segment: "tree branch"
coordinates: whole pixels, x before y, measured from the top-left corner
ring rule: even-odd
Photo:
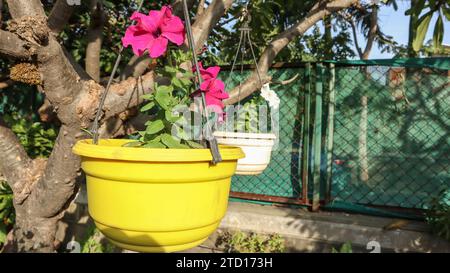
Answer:
[[[0,117],[0,153],[2,157],[0,161],[0,168],[2,173],[5,177],[8,183],[15,192],[19,185],[24,179],[25,174],[31,163],[31,160],[28,156],[26,152],[16,136],[7,126]]]
[[[183,14],[183,7],[182,0],[173,0],[171,5],[172,7],[173,13],[178,16],[182,16]],[[195,1],[193,0],[187,0],[187,4],[188,8],[192,7]]]
[[[84,76],[78,74],[76,68],[77,64],[72,63],[70,59],[66,57],[63,49],[53,37],[50,37],[48,46],[43,47],[39,47],[37,57],[39,71],[42,75],[43,89],[47,98],[55,108],[58,114],[58,118],[64,123],[71,123],[75,118],[72,111],[72,106],[78,94],[84,89],[86,78],[80,78]]]
[[[353,19],[352,15],[347,13],[341,12],[343,13],[339,13],[339,14],[343,19],[349,23],[352,29],[352,33],[355,46],[357,52],[360,59],[362,59],[363,53],[359,45],[359,42],[357,36],[357,28],[354,20]]]
[[[37,216],[44,217],[52,217],[60,213],[70,198],[74,193],[77,185],[76,180],[82,174],[79,170],[80,166],[80,158],[70,150],[81,137],[79,127],[62,125],[58,136],[44,172],[38,183],[36,185],[28,198],[31,204],[40,204],[36,207],[30,208]]]
[[[0,54],[9,57],[20,59],[28,59],[31,55],[29,51],[27,50],[27,46],[26,42],[25,42],[16,35],[10,32],[2,30],[0,30]]]
[[[147,69],[152,62],[152,59],[148,57],[149,56],[145,54],[141,56],[137,56],[135,55],[133,56],[125,67],[119,78],[120,80],[124,80],[131,76],[135,78],[136,78],[144,74]]]
[[[226,12],[231,6],[234,0],[214,0],[202,14],[197,18],[192,27],[195,44],[196,49],[200,50],[206,41],[210,33],[214,27],[219,21],[220,19]]]
[[[2,14],[3,16],[3,7],[4,5],[3,0],[0,0],[0,23],[1,23],[3,19]]]
[[[6,0],[6,1],[8,5],[8,9],[13,19],[16,19],[25,16],[45,16],[45,14],[41,1],[37,0]]]
[[[332,1],[320,1],[314,5],[304,19],[278,35],[271,41],[262,54],[258,62],[259,72],[262,82],[268,82],[270,78],[267,73],[272,63],[279,52],[291,42],[294,38],[304,34],[308,29],[328,15],[332,13],[348,7],[359,1],[357,0],[336,0]],[[239,99],[243,99],[250,95],[255,91],[261,87],[256,71],[242,84],[234,88],[230,93],[230,98],[224,101],[227,104],[235,104]]]
[[[4,89],[9,87],[13,85],[14,85],[15,82],[12,80],[5,80],[7,81],[0,82],[0,89]]]
[[[365,60],[369,58],[370,53],[372,49],[373,43],[377,35],[378,29],[378,8],[377,4],[373,4],[372,6],[372,10],[370,16],[370,28],[366,46],[362,55],[362,59]]]
[[[88,74],[91,78],[97,82],[100,82],[100,53],[103,40],[103,29],[105,21],[105,15],[102,2],[97,0],[91,0],[91,22],[90,26],[88,30],[87,39],[87,43],[85,62],[85,69]]]
[[[198,5],[196,14],[195,18],[198,18],[204,13],[205,9],[205,0],[200,0],[199,4]]]
[[[144,93],[145,94],[153,92],[154,83],[156,82],[155,76],[153,71],[151,71],[138,78],[129,78],[119,83],[115,84],[111,86],[110,92],[107,97],[105,103],[103,110],[105,112],[102,119],[106,120],[132,107],[139,105],[143,100],[141,97]]]
[[[75,8],[75,6],[73,5],[69,5],[67,0],[57,0],[57,1],[54,5],[49,15],[48,20],[48,25],[53,34],[57,35],[63,31],[71,16]]]

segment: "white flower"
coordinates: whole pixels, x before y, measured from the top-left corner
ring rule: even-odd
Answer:
[[[280,100],[275,91],[271,90],[269,84],[270,83],[267,83],[263,85],[261,89],[261,96],[268,102],[270,107],[274,109],[278,109],[279,108]]]

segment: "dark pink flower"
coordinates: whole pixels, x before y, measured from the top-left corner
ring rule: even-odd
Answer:
[[[171,6],[163,6],[160,11],[156,10],[149,11],[149,16],[138,12],[134,12],[130,19],[136,21],[136,25],[128,27],[124,36],[122,42],[125,47],[132,46],[133,52],[140,57],[147,49],[151,58],[156,58],[162,55],[166,52],[167,46],[169,41],[179,46],[184,43],[185,35],[184,25],[180,18],[172,14]]]
[[[201,62],[198,62],[201,76],[203,81],[200,86],[200,90],[193,93],[193,96],[197,96],[201,95],[200,91],[205,93],[205,98],[208,109],[219,114],[219,121],[223,120],[224,114],[223,109],[224,107],[223,100],[229,98],[228,92],[225,92],[225,84],[221,80],[217,79],[218,74],[220,70],[220,66],[215,66],[204,69]],[[196,70],[194,66],[194,73]]]

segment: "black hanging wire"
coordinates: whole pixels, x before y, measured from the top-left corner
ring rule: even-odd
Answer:
[[[204,137],[207,142],[213,158],[212,163],[216,164],[222,161],[222,159],[218,147],[217,141],[214,136],[212,130],[210,122],[208,121],[209,117],[209,114],[207,109],[206,100],[204,92],[201,92],[202,100],[202,109],[206,116],[206,122],[204,122],[205,127],[204,133]],[[200,72],[196,53],[195,44],[192,32],[188,8],[186,0],[183,0],[183,9],[185,20],[186,29],[189,46],[193,57],[193,60],[196,70],[197,79],[196,84],[196,89],[198,90],[202,82],[202,78]]]
[[[97,145],[98,144],[99,136],[98,130],[99,128],[99,121],[106,98],[121,61],[124,46],[122,45],[120,49],[114,66],[107,84],[105,91],[102,95],[91,130],[93,137],[93,143]],[[222,161],[217,142],[212,133],[212,129],[210,124],[208,121],[208,117],[209,117],[206,105],[205,95],[202,91],[202,106],[203,110],[207,117],[207,121],[205,123],[206,127],[205,129],[204,138],[206,139],[213,158],[212,163],[216,164]],[[186,0],[183,0],[183,8],[188,39],[193,56],[193,60],[196,67],[196,72],[198,80],[196,85],[198,89],[202,81],[197,59],[190,21]],[[144,0],[142,0],[138,7],[137,12],[140,12],[142,8]]]
[[[252,29],[251,29],[249,25],[251,21],[251,16],[248,9],[249,1],[246,5],[242,10],[242,15],[240,19],[243,23],[242,27],[239,28],[240,34],[240,38],[236,52],[229,75],[226,81],[228,83],[234,71],[237,59],[241,51],[241,58],[240,71],[241,75],[243,74],[244,60],[244,56],[246,52],[246,43],[248,43],[251,51],[253,63],[255,64],[256,72],[261,88],[263,84],[261,76],[259,70],[258,62],[257,62],[250,33]],[[238,102],[239,108],[241,101],[241,82],[239,82],[238,93]]]
[[[123,44],[120,48],[117,58],[112,71],[106,87],[105,91],[102,95],[100,102],[98,106],[95,118],[92,125],[91,130],[90,130],[93,136],[93,143],[97,145],[98,144],[99,136],[98,130],[99,128],[99,121],[105,101],[108,93],[121,61],[122,55],[124,48]],[[140,12],[142,8],[144,0],[142,0],[139,5],[137,11],[138,12]],[[135,22],[133,20],[133,26]]]

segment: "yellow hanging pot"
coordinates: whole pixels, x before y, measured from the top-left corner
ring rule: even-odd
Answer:
[[[231,177],[235,172],[238,160],[245,156],[240,148],[229,146],[220,146],[220,151],[223,161],[215,165],[211,164],[211,152],[207,149],[156,149],[121,147],[129,140],[110,139],[99,141],[99,145],[92,144],[92,140],[81,140],[73,147],[73,152],[82,158],[82,168],[86,174],[89,212],[99,230],[113,243],[122,248],[142,252],[171,252],[184,250],[197,246],[207,239],[217,228],[225,214],[227,208]]]

